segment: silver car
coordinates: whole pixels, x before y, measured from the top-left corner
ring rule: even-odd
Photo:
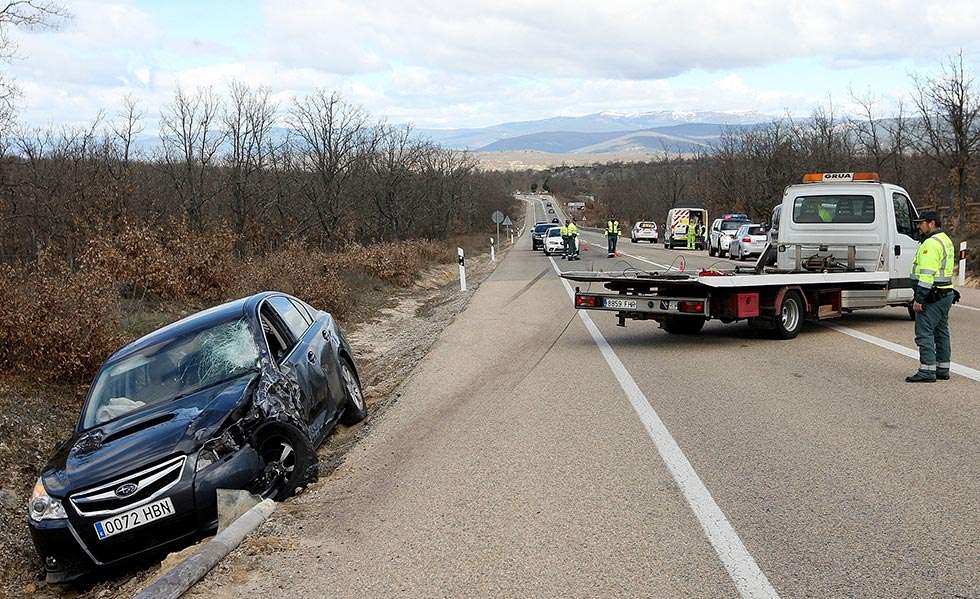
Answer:
[[[742,225],[738,230],[734,238],[730,243],[728,251],[731,258],[735,260],[744,260],[753,255],[760,255],[764,251],[768,241],[767,233],[764,226],[757,224],[747,224]]]

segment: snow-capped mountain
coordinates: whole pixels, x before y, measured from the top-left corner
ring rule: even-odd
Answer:
[[[482,128],[454,129],[420,129],[418,133],[436,142],[453,148],[491,151],[498,150],[541,149],[537,147],[549,138],[564,137],[573,138],[575,134],[604,134],[634,132],[696,124],[714,125],[716,130],[728,125],[742,125],[769,122],[774,117],[753,112],[717,112],[677,110],[627,113],[608,111],[581,116],[562,116],[530,121],[510,122]],[[606,142],[610,137],[606,135],[586,136],[581,140],[596,143]],[[587,147],[590,143],[583,143],[576,147]],[[679,128],[673,132],[685,135]],[[562,143],[561,147],[569,147],[569,143]],[[541,138],[536,134],[548,134]]]

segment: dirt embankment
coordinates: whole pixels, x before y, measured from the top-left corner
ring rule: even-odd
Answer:
[[[25,524],[26,505],[33,483],[55,444],[74,426],[85,386],[39,386],[24,379],[0,379],[0,572],[0,597],[86,598],[129,597],[164,567],[158,560],[141,562],[110,573],[98,583],[68,588],[46,586]],[[424,271],[413,285],[404,289],[382,286],[362,290],[354,320],[348,318],[342,323],[355,351],[371,414],[364,423],[352,428],[338,428],[320,450],[321,464],[320,485],[328,484],[332,473],[358,439],[367,434],[389,406],[398,401],[397,387],[430,349],[438,335],[465,306],[469,298],[493,267],[487,255],[477,255],[475,244],[470,239],[467,263],[468,293],[459,292],[457,265],[439,264]],[[302,497],[286,503],[262,535],[247,540],[242,550],[218,567],[233,572],[261,556],[288,546],[287,532],[291,510],[301,509]]]

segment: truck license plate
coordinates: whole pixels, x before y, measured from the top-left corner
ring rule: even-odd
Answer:
[[[611,298],[605,298],[605,308],[624,309],[636,309],[638,301],[634,300]]]
[[[139,507],[95,523],[94,526],[99,538],[104,539],[169,516],[174,515],[174,508],[169,497],[164,499]]]

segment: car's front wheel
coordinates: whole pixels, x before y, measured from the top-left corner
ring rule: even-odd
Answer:
[[[346,359],[342,359],[341,364],[341,379],[344,386],[344,390],[346,398],[346,404],[341,420],[344,425],[352,425],[362,421],[367,415],[366,401],[356,373],[351,365]]]
[[[282,501],[290,497],[303,482],[312,461],[312,452],[301,431],[291,426],[271,426],[257,433],[256,449],[265,466],[257,485],[257,493],[264,498]]]

